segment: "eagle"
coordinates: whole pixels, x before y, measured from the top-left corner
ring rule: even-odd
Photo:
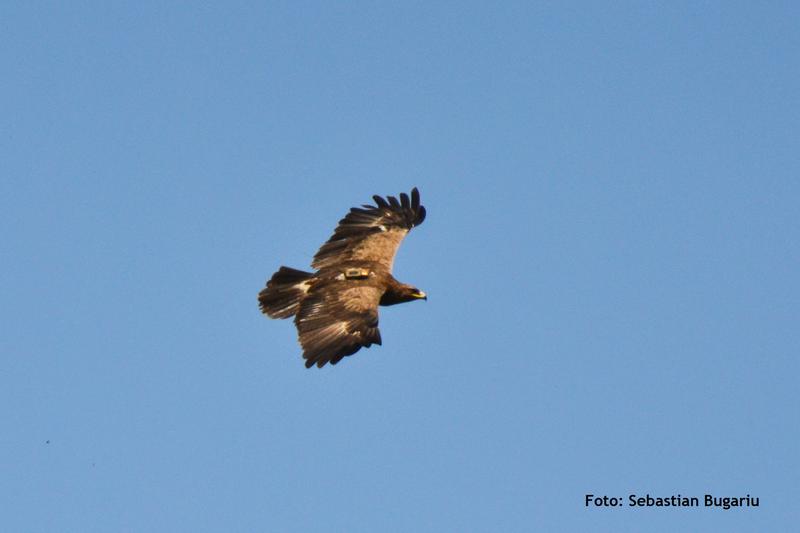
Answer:
[[[420,202],[420,194],[415,186],[409,195],[403,192],[398,197],[373,195],[374,205],[367,204],[352,208],[339,222],[329,240],[322,245],[313,258],[311,265],[317,271],[313,273],[282,266],[274,274],[257,296],[261,312],[272,318],[294,318],[306,368],[322,367],[327,363],[333,365],[362,348],[382,344],[380,336],[378,306],[387,306],[427,298],[426,293],[411,285],[399,282],[391,274],[396,253],[402,241],[411,229],[424,221],[427,212]]]

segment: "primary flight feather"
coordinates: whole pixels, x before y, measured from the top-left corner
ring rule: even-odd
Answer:
[[[272,318],[287,318],[294,316],[306,367],[338,363],[342,358],[353,354],[361,348],[381,343],[378,321],[378,305],[392,305],[418,299],[427,299],[425,293],[413,286],[399,282],[391,274],[394,258],[401,242],[411,229],[424,221],[427,212],[420,202],[419,190],[413,188],[410,195],[401,192],[399,198],[372,196],[376,204],[353,208],[339,223],[330,239],[319,249],[311,263],[318,272],[312,273],[281,266],[258,296],[261,311]]]

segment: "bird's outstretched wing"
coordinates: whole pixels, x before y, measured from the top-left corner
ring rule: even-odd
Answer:
[[[339,223],[330,239],[319,249],[312,261],[312,267],[320,269],[348,261],[373,261],[382,265],[391,273],[394,258],[401,242],[410,229],[424,222],[426,210],[420,203],[419,191],[415,187],[409,195],[401,192],[399,200],[393,196],[389,196],[385,199],[377,195],[373,196],[376,206],[366,205],[360,208],[353,208]]]
[[[295,321],[306,367],[309,368],[315,364],[320,368],[327,363],[336,364],[344,357],[353,354],[361,348],[382,343],[378,327],[378,306],[382,292],[380,288],[372,286],[353,286],[343,289],[340,283],[332,282],[315,288],[301,303]]]

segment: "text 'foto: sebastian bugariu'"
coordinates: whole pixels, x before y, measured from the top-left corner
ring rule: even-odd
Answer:
[[[592,494],[585,494],[585,507],[699,507],[706,507],[719,508],[726,510],[742,507],[760,507],[759,497],[753,497],[748,494],[743,497],[720,497],[709,494],[705,494],[702,501],[697,497],[687,497],[680,494],[663,497],[653,497],[649,494],[642,496],[635,494],[629,494],[627,500],[622,497],[612,497],[605,495],[599,496]]]

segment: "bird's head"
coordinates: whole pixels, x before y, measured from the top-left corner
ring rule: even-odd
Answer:
[[[413,286],[405,284],[395,284],[388,289],[383,295],[380,301],[380,305],[387,306],[420,299],[427,300],[427,296],[424,292]]]

